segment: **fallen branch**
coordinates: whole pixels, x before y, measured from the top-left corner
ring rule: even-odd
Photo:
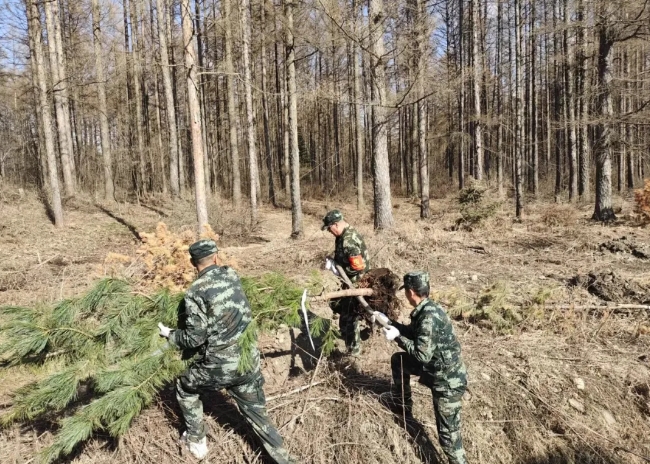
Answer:
[[[267,401],[270,401],[278,399],[287,397],[292,395],[298,393],[315,386],[321,384],[325,382],[325,380],[321,380],[321,381],[314,382],[307,385],[303,386],[282,394],[276,395],[271,396],[266,398]]]
[[[372,288],[352,288],[354,289],[349,289],[331,292],[325,293],[321,295],[316,296],[311,299],[314,301],[324,301],[339,298],[361,296],[372,296],[374,292]]]
[[[573,309],[571,310],[643,310],[650,311],[650,305],[628,304],[617,304],[615,305],[548,305],[544,307],[548,309],[567,310]]]

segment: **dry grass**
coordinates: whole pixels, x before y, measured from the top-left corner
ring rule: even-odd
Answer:
[[[251,225],[246,212],[236,211],[216,199],[209,208],[223,251],[238,262],[240,272],[252,276],[272,269],[306,281],[312,269],[320,267],[324,255],[333,249],[333,237],[319,229],[321,216],[331,207],[341,207],[349,220],[366,238],[374,267],[387,267],[399,274],[420,268],[430,272],[436,296],[451,309],[477,310],[477,301],[494,313],[513,307],[519,314],[505,334],[466,318],[455,323],[470,376],[470,392],[465,402],[463,431],[470,462],[492,464],[549,464],[554,463],[641,464],[644,460],[627,451],[650,457],[650,341],[648,313],[553,309],[556,304],[598,304],[598,300],[582,288],[569,289],[564,281],[577,274],[615,269],[621,278],[647,284],[650,278],[646,262],[629,255],[600,252],[597,244],[625,235],[647,243],[649,232],[622,223],[608,228],[588,222],[589,208],[557,205],[530,205],[522,222],[514,222],[508,203],[503,203],[494,218],[469,231],[450,231],[459,213],[455,196],[432,202],[432,219],[418,220],[418,205],[407,199],[396,199],[396,228],[391,232],[374,233],[370,207],[357,214],[354,204],[311,201],[305,204],[305,237],[291,240],[290,211],[262,208],[259,224]],[[343,360],[322,363],[314,375],[315,360],[305,354],[302,336],[287,329],[261,339],[270,416],[281,429],[287,446],[300,462],[321,463],[438,463],[430,393],[416,384],[416,423],[409,428],[377,402],[378,394],[389,389],[389,360],[396,347],[375,335],[364,342],[364,355],[357,365],[347,367]],[[102,212],[90,201],[74,200],[84,206],[68,212],[68,226],[62,233],[53,229],[35,196],[28,191],[22,195],[0,194],[0,304],[48,301],[78,293],[103,272],[103,260],[109,252],[132,256],[140,243],[129,228],[150,233],[162,219],[173,232],[193,227],[192,203],[157,200],[146,207],[122,203]],[[137,419],[131,432],[118,444],[99,437],[77,452],[72,463],[166,463],[187,462],[175,443],[181,426],[173,393],[168,389],[154,406]],[[216,394],[209,402],[210,452],[206,463],[257,463],[265,461],[230,401]],[[25,463],[52,438],[47,423],[31,428],[14,428],[0,432],[0,463]],[[4,369],[0,374],[0,403],[7,402],[2,385],[14,386],[31,377],[31,372]],[[278,396],[315,381],[317,386],[288,396]]]

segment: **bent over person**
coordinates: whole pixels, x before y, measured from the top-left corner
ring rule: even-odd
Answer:
[[[260,370],[259,353],[256,340],[251,350],[252,368],[246,372],[239,372],[238,367],[242,352],[238,342],[252,318],[251,308],[242,288],[239,277],[232,268],[217,266],[217,246],[213,240],[200,240],[189,247],[192,265],[198,270],[198,277],[188,289],[184,297],[185,315],[185,329],[172,330],[159,323],[161,336],[168,338],[170,344],[182,350],[197,349],[200,357],[176,380],[176,393],[186,427],[182,440],[189,451],[198,459],[204,458],[208,452],[203,414],[203,405],[199,394],[205,391],[225,389],[236,402],[240,411],[261,441],[267,452],[277,464],[294,463],[283,446],[283,440],[267,415],[263,386],[264,380]]]
[[[404,351],[393,354],[391,358],[392,382],[390,396],[385,402],[394,409],[402,411],[408,416],[412,416],[413,403],[410,382],[411,375],[420,376],[420,382],[430,388],[433,396],[433,405],[440,445],[447,457],[450,464],[468,464],[461,437],[461,401],[467,386],[467,372],[461,357],[461,347],[454,333],[450,319],[440,305],[429,299],[429,275],[425,272],[412,272],[404,276],[403,286],[407,300],[415,308],[410,315],[410,324],[406,325],[394,322],[387,328],[382,329],[388,340],[395,340]],[[390,322],[383,313],[375,312],[374,317],[385,322]]]
[[[323,219],[322,231],[327,229],[335,238],[334,262],[342,268],[352,283],[356,283],[370,268],[370,264],[367,249],[363,238],[360,233],[348,224],[339,210],[331,210]],[[345,342],[348,353],[354,356],[359,356],[361,352],[359,321],[361,317],[356,310],[356,300],[353,296],[334,300],[329,304],[332,310],[340,315],[339,322],[340,331]]]

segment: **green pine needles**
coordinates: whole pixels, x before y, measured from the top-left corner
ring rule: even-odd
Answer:
[[[117,438],[127,432],[134,418],[153,401],[160,390],[175,379],[185,368],[186,362],[159,337],[157,325],[159,321],[170,327],[176,327],[182,293],[172,293],[165,289],[147,295],[134,291],[128,282],[116,279],[105,279],[100,281],[83,296],[62,301],[52,307],[43,306],[32,308],[12,306],[0,308],[0,360],[9,366],[32,366],[39,379],[14,391],[11,405],[0,417],[0,426],[7,426],[15,422],[28,422],[41,419],[59,423],[54,442],[39,455],[41,463],[49,463],[72,452],[76,446],[100,431]],[[250,356],[257,332],[274,330],[283,325],[297,327],[301,326],[300,303],[302,289],[282,275],[271,273],[258,278],[242,278],[244,289],[251,302],[254,319],[240,340],[243,352],[240,370],[250,366]],[[324,354],[330,353],[338,332],[327,319],[310,318],[310,331],[313,337],[320,337]]]

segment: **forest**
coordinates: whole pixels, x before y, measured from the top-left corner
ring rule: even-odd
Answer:
[[[351,1],[195,0],[53,1],[6,1],[2,21],[2,96],[0,174],[11,182],[45,189],[56,223],[63,223],[62,200],[84,191],[111,202],[122,197],[195,194],[199,224],[208,223],[205,197],[217,193],[237,206],[245,204],[254,223],[259,203],[291,205],[294,235],[302,231],[301,199],[343,192],[356,196],[358,205],[373,202],[376,229],[392,228],[391,195],[418,197],[423,219],[429,215],[430,185],[462,188],[471,180],[486,183],[512,199],[518,218],[528,203],[542,196],[561,201],[593,201],[595,221],[613,220],[612,194],[639,186],[645,174],[649,141],[648,132],[650,7],[642,1],[531,0]]]
[[[235,269],[252,317],[238,340],[241,370],[253,364],[258,346],[268,415],[298,463],[438,464],[446,462],[431,394],[424,383],[413,381],[412,419],[396,415],[381,399],[395,385],[391,359],[401,349],[366,315],[359,321],[361,356],[353,357],[329,298],[356,295],[389,315],[394,328],[411,320],[413,295],[397,289],[407,272],[427,271],[431,297],[445,314],[467,370],[467,389],[462,395],[462,438],[469,462],[485,464],[641,464],[650,462],[650,112],[650,1],[639,0],[0,0],[0,463],[169,464],[187,462],[188,452],[179,440],[185,426],[174,383],[190,362],[169,346],[164,336],[181,325],[183,294],[201,273],[187,251],[199,237],[216,241],[215,263]],[[260,464],[269,460],[231,398],[213,390],[204,396],[208,462]],[[334,232],[351,226],[365,247],[355,262],[370,263],[370,270],[355,284],[331,273],[323,263],[336,254]]]

